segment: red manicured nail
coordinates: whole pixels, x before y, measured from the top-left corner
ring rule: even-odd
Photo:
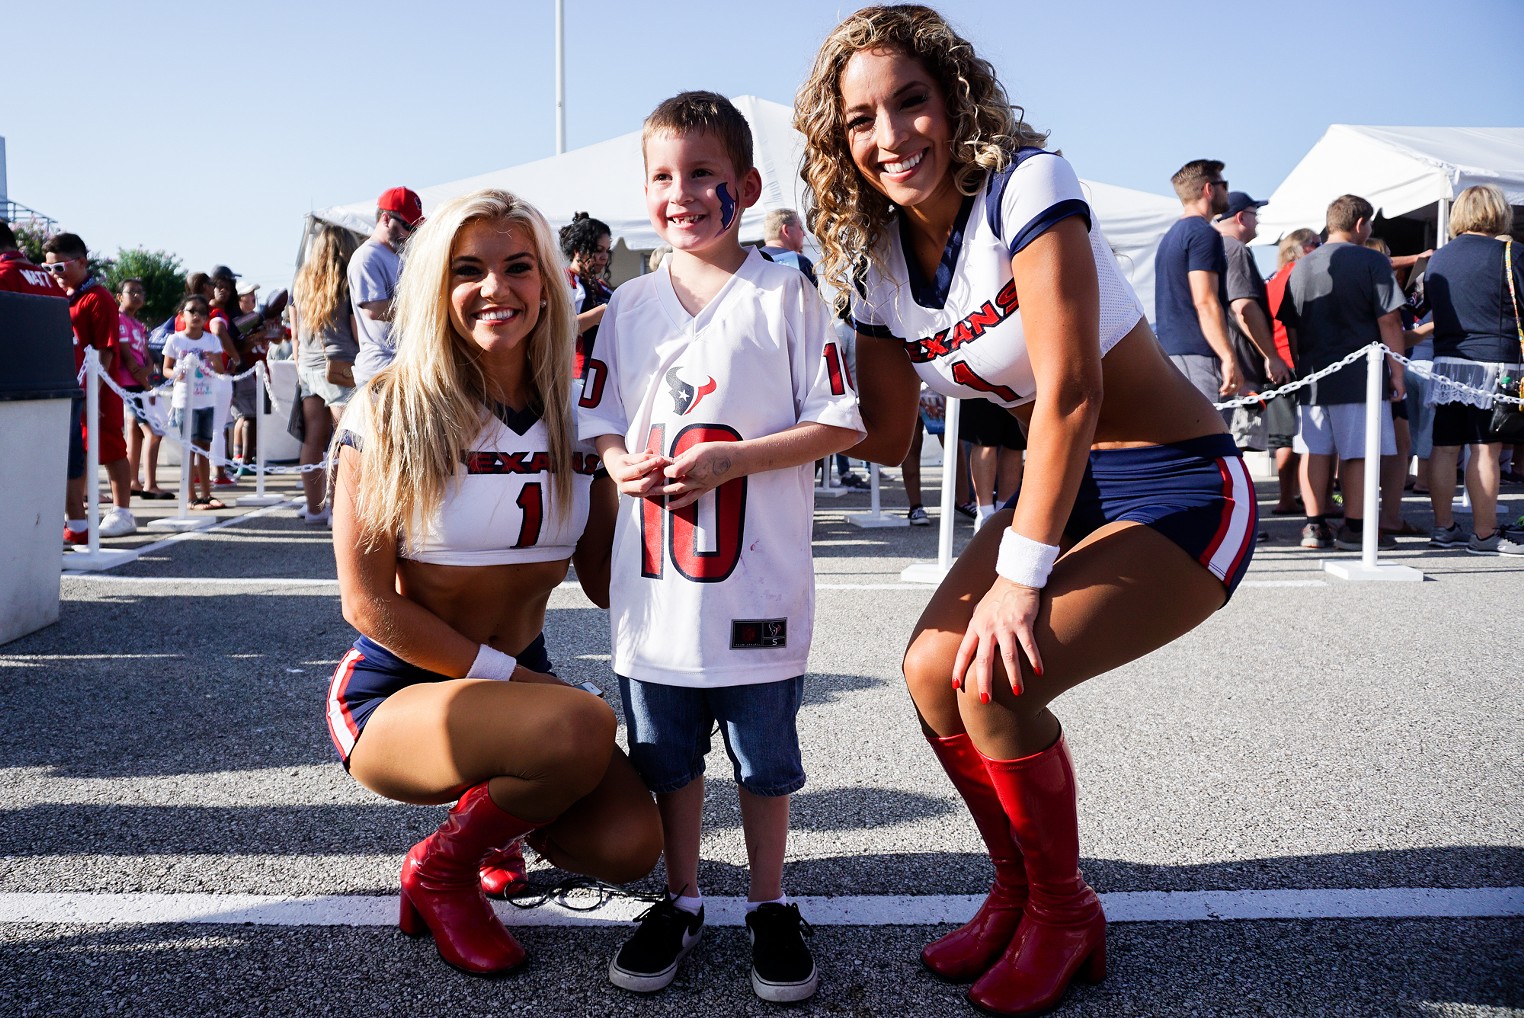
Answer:
[[[1037,666],[1033,666],[1034,674],[1038,677],[1043,677],[1043,670]]]
[[[951,684],[954,691],[957,691],[961,689],[961,682],[958,678],[954,678]]]
[[[981,692],[980,697],[981,703],[986,704],[990,703],[990,698],[989,693]]]

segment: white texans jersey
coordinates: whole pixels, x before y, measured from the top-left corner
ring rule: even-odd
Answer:
[[[1145,315],[1092,214],[1075,173],[1063,157],[1038,148],[1025,148],[1001,171],[991,175],[977,194],[965,198],[934,279],[925,279],[915,259],[906,257],[902,218],[891,219],[879,241],[880,265],[871,265],[851,305],[855,328],[864,336],[902,341],[921,379],[934,390],[955,398],[984,398],[1009,408],[1032,401],[1036,386],[1021,321],[1020,300],[1012,278],[1011,261],[1014,255],[1059,221],[1077,214],[1086,220],[1100,287],[1100,345],[1103,356]]]
[[[416,518],[398,543],[398,557],[425,563],[472,566],[560,561],[570,558],[588,522],[591,480],[600,463],[591,443],[574,443],[570,482],[552,483],[547,425],[537,412],[498,406],[468,450],[434,517],[426,521]],[[339,427],[341,444],[362,448],[372,435],[369,400],[360,392],[349,402]],[[569,511],[562,516],[551,499],[571,499]]]
[[[753,250],[718,295],[694,318],[680,303],[665,265],[616,289],[600,326],[596,357],[586,362],[578,430],[582,440],[620,434],[629,450],[653,449],[673,458],[697,443],[759,439],[809,421],[863,432],[852,381],[824,302],[797,268],[769,263]],[[792,678],[804,674],[812,632],[814,589],[812,554],[813,464],[733,478],[675,513],[656,500],[622,497],[615,531],[610,596],[614,671],[619,675],[660,684],[696,687],[744,685]]]

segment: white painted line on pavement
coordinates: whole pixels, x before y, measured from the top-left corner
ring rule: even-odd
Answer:
[[[336,586],[338,581],[334,579],[281,577],[282,578],[239,577],[134,577],[100,573],[64,573],[68,578],[127,585],[169,585],[173,587],[192,586],[221,586],[240,585],[309,587],[314,586]]]
[[[337,586],[337,579],[274,577],[133,577],[99,573],[65,573],[66,577],[85,581],[132,585],[207,586],[252,585],[278,587],[308,587]],[[933,588],[925,584],[897,582],[871,583],[840,583],[816,582],[816,590],[898,590],[930,592]],[[1243,580],[1239,588],[1254,587],[1294,588],[1301,587],[1328,587],[1327,580]],[[580,590],[580,585],[573,579],[558,584],[560,590]],[[176,535],[162,543],[208,532],[200,531]],[[145,551],[160,545],[150,545]]]
[[[240,522],[264,516],[283,509],[288,509],[296,499],[292,498],[277,504],[259,508],[221,520],[210,526],[200,530],[179,532],[158,541],[134,550],[138,552],[139,558],[152,552],[160,550],[172,544],[216,531]],[[82,575],[64,570],[62,575],[69,576]],[[103,578],[98,576],[90,578]]]
[[[1516,917],[1524,916],[1524,887],[1484,887],[1459,889],[1423,888],[1112,892],[1101,896],[1110,922]],[[283,926],[386,926],[397,921],[398,899],[394,896],[293,896],[125,893],[11,893],[0,893],[0,923],[137,924],[241,924]],[[801,896],[793,899],[813,926],[861,926],[960,924],[969,919],[984,898],[976,895],[933,896]],[[629,923],[648,907],[648,901],[618,897],[586,912],[551,903],[534,909],[520,909],[509,903],[494,903],[498,914],[508,925],[535,927],[604,926]],[[714,926],[744,926],[744,907],[740,899],[709,897],[705,921]],[[597,902],[590,892],[584,898],[590,906]]]

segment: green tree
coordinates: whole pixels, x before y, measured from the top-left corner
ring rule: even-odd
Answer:
[[[116,258],[106,265],[103,280],[115,294],[122,279],[137,278],[143,281],[146,293],[146,302],[139,318],[151,327],[173,314],[178,303],[184,295],[185,273],[178,257],[165,251],[151,251],[141,248],[119,249]]]
[[[12,228],[17,240],[18,247],[28,260],[35,264],[40,265],[44,262],[44,254],[42,246],[48,235],[43,227],[29,223],[13,223]]]

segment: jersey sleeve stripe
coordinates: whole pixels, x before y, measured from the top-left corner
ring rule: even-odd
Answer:
[[[1064,219],[1074,216],[1082,216],[1088,231],[1092,222],[1090,209],[1087,202],[1081,199],[1073,198],[1057,202],[1029,221],[1017,235],[1010,241],[1009,252],[1012,256],[1021,251],[1043,233]]]
[[[890,339],[902,341],[902,337],[897,336],[886,326],[864,322],[854,317],[852,323],[855,331],[864,336],[879,339]]]

